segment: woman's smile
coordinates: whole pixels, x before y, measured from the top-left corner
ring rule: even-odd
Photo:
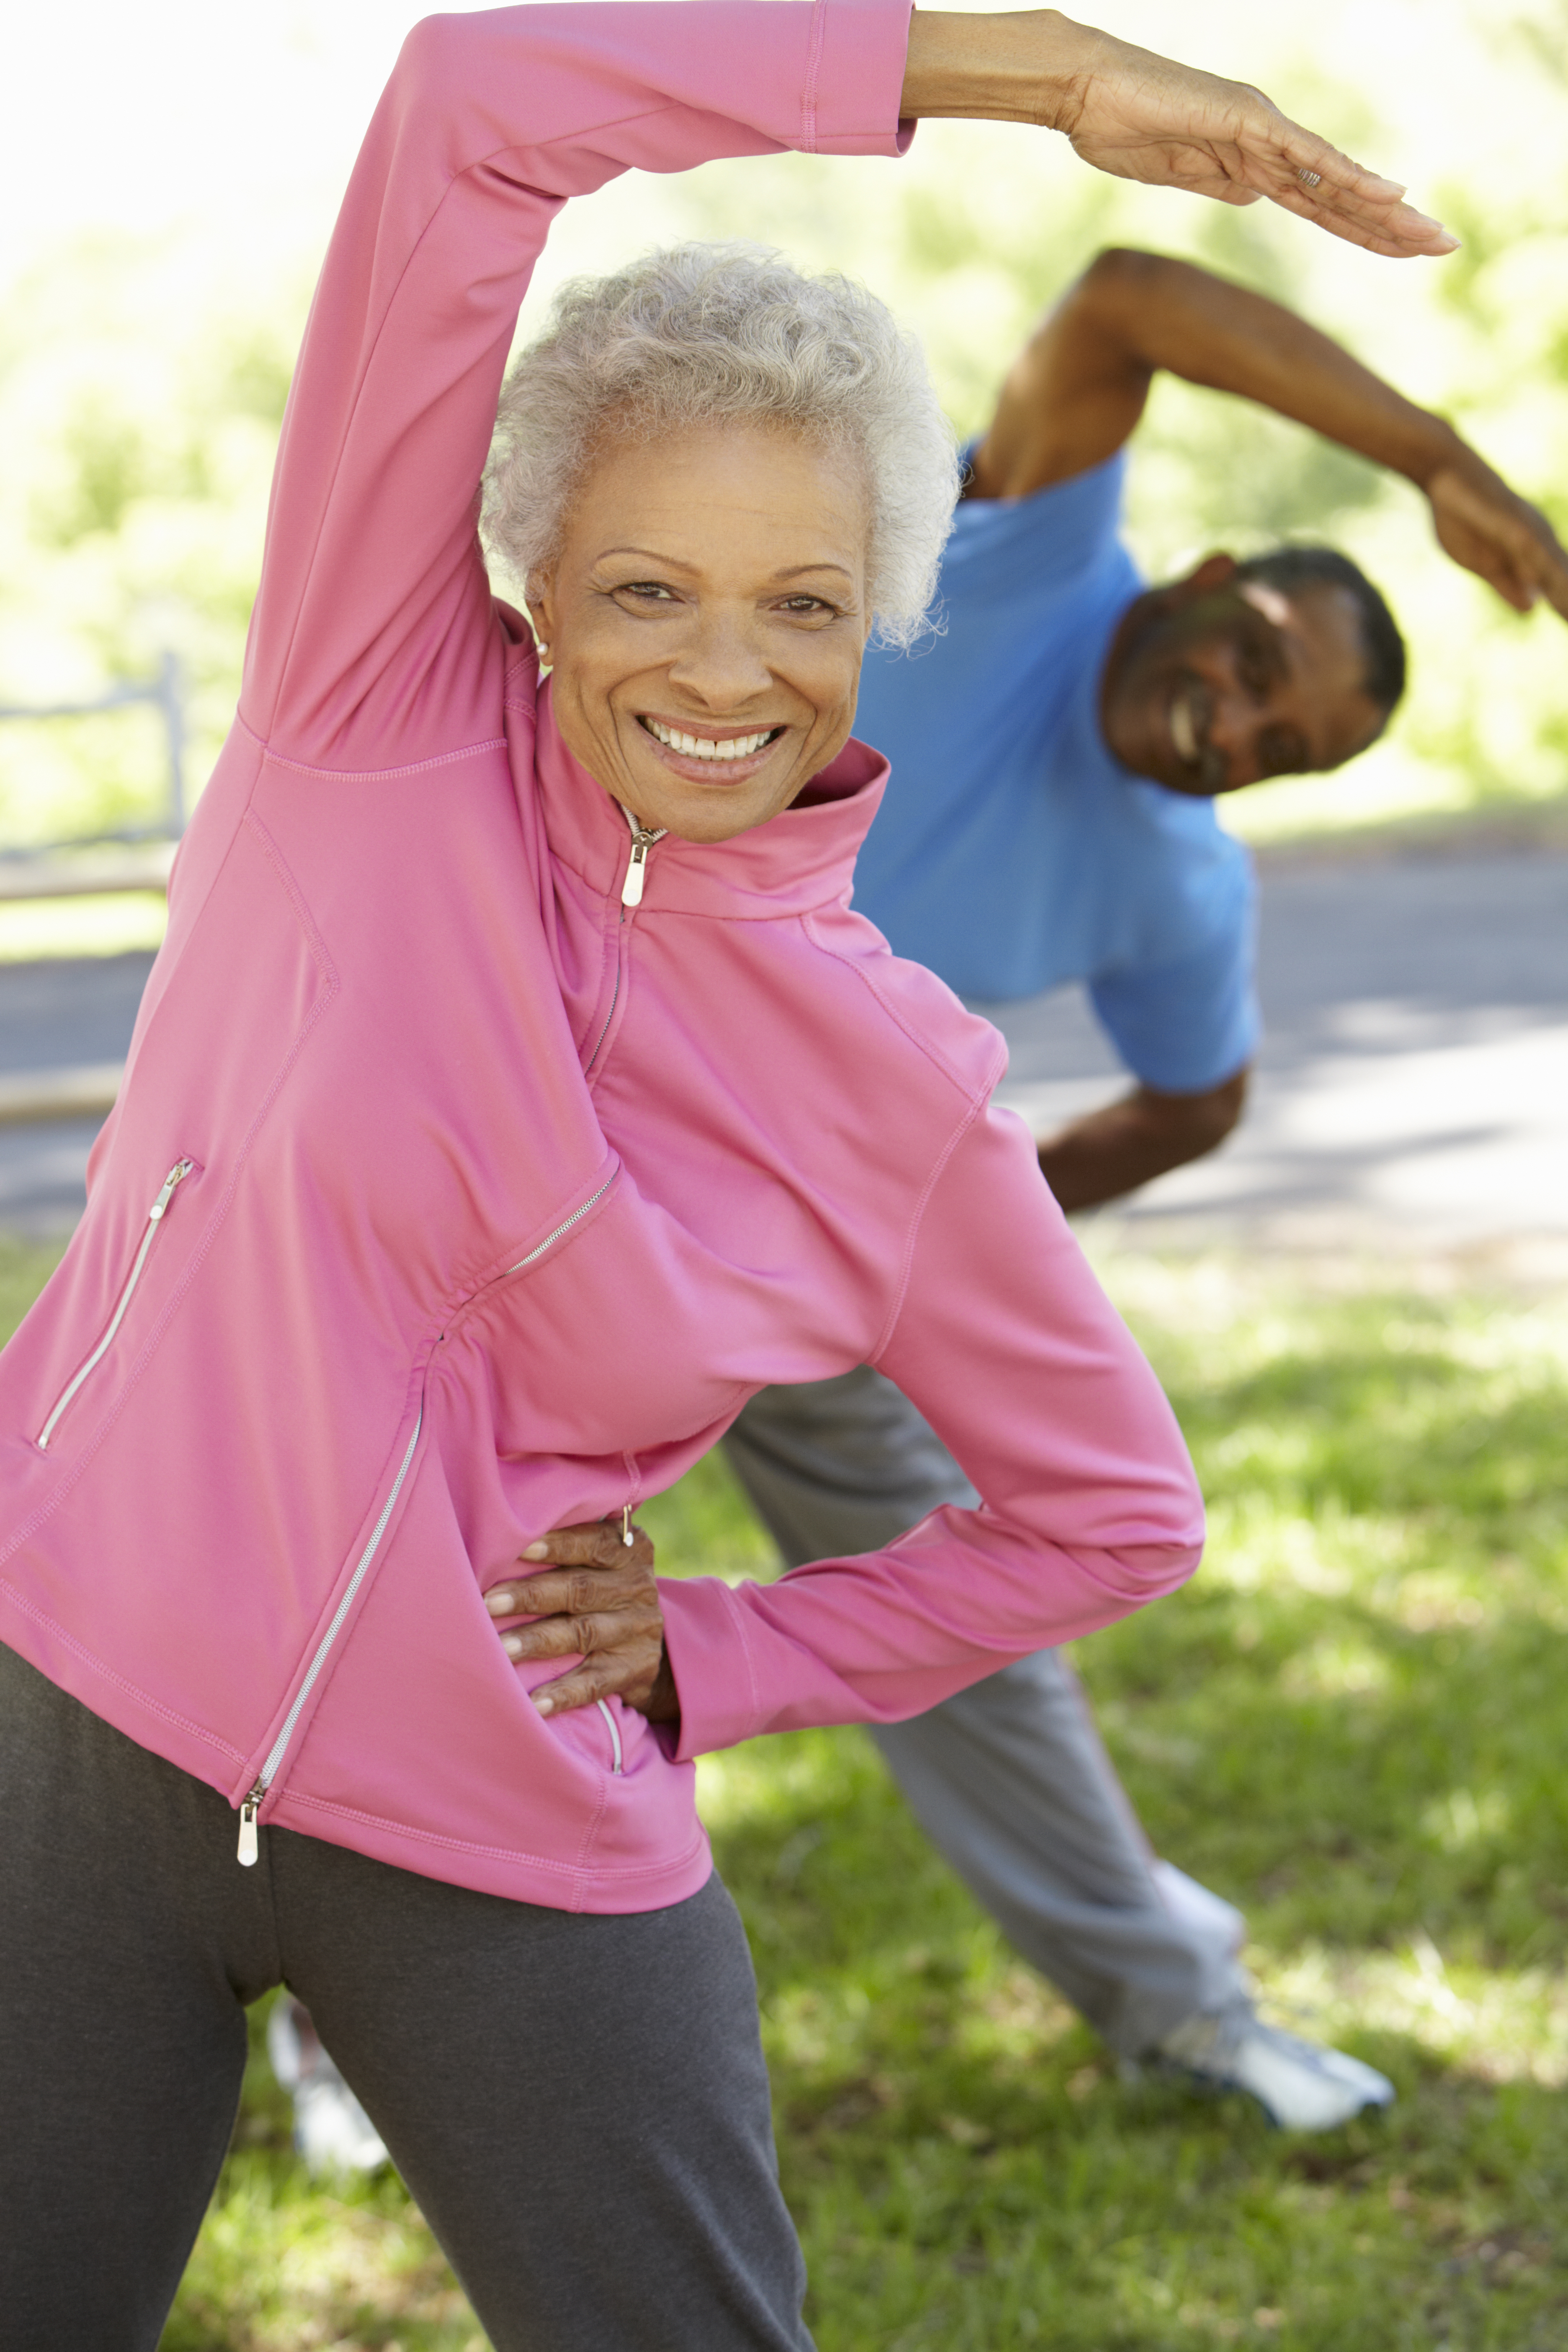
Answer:
[[[760,772],[789,731],[784,723],[763,724],[668,718],[639,712],[637,722],[648,740],[648,752],[670,772],[686,781],[723,787],[750,780]]]

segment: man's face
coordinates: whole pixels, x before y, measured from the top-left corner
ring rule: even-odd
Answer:
[[[1386,716],[1364,690],[1365,658],[1357,608],[1347,592],[1331,584],[1284,593],[1272,586],[1238,580],[1232,558],[1209,557],[1187,580],[1142,596],[1130,610],[1112,646],[1101,688],[1100,716],[1106,743],[1128,769],[1169,789],[1205,798],[1275,777],[1334,769],[1367,747],[1381,731]]]

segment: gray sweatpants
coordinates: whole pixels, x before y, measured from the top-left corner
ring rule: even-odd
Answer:
[[[565,1914],[449,1885],[285,1830],[265,1829],[256,1868],[236,1863],[236,1815],[216,1791],[124,1738],[0,1646],[0,2341],[8,2352],[153,2352],[209,2199],[235,2116],[247,2046],[244,2005],[283,1981],[305,2000],[458,2272],[497,2352],[811,2352],[800,2315],[805,2267],[778,2184],[751,1963],[740,1921],[720,1880],[668,1909],[621,1916]]]
[[[1076,2004],[1116,2051],[1135,2057],[1187,2018],[1250,2005],[1235,1954],[1242,1922],[1228,1906],[1154,1858],[1096,1730],[1079,1681],[1058,1652],[1047,1650],[1009,1666],[918,1717],[872,1733],[922,1827],[1020,1952]],[[730,1461],[788,1565],[880,1548],[943,1503],[971,1507],[978,1499],[951,1455],[909,1400],[880,1374],[865,1366],[838,1379],[763,1391],[748,1404],[724,1441]]]

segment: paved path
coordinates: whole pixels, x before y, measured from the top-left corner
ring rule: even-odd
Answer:
[[[1131,1244],[1186,1247],[1233,1238],[1263,1245],[1481,1250],[1531,1244],[1568,1251],[1568,854],[1551,848],[1492,850],[1449,845],[1446,853],[1353,858],[1278,857],[1264,870],[1261,980],[1268,1033],[1247,1121],[1220,1155],[1160,1181],[1110,1217]],[[149,959],[0,966],[0,1076],[54,1065],[96,1065],[123,1054]],[[1041,1129],[1118,1088],[1116,1066],[1076,994],[1005,1011],[1014,1050],[1007,1093]],[[40,1234],[68,1227],[80,1209],[83,1168],[95,1120],[0,1130],[0,1226]]]
[[[1452,847],[1441,854],[1332,862],[1297,856],[1274,860],[1263,872],[1260,979],[1268,1031],[1245,1122],[1220,1153],[1157,1181],[1111,1215],[1127,1242],[1186,1247],[1227,1238],[1279,1245],[1461,1249],[1528,1241],[1568,1245],[1568,854],[1542,849],[1463,856]],[[1062,995],[1007,1013],[1013,1052],[1006,1093],[1041,1131],[1110,1091],[1117,1066],[1077,995]]]

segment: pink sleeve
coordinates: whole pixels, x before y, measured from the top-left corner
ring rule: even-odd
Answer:
[[[910,0],[633,0],[627,5],[530,5],[428,18],[412,31],[365,136],[317,290],[284,425],[240,707],[247,725],[279,751],[323,767],[401,765],[460,747],[487,702],[481,683],[491,649],[489,594],[476,540],[477,494],[519,307],[551,220],[563,203],[633,167],[673,173],[710,158],[784,151],[897,154],[908,139],[898,124]]]
[[[1091,1632],[1177,1586],[1197,1565],[1203,1539],[1202,1502],[1176,1421],[1152,1371],[1097,1283],[1039,1173],[1032,1142],[1012,1114],[990,1109],[973,1122],[936,1181],[916,1239],[903,1305],[878,1362],[931,1421],[984,1499],[980,1510],[939,1509],[885,1551],[809,1565],[768,1586],[729,1587],[705,1579],[661,1585],[669,1650],[681,1702],[683,1757],[718,1748],[761,1732],[848,1720],[889,1721],[917,1714],[1012,1659]]]

